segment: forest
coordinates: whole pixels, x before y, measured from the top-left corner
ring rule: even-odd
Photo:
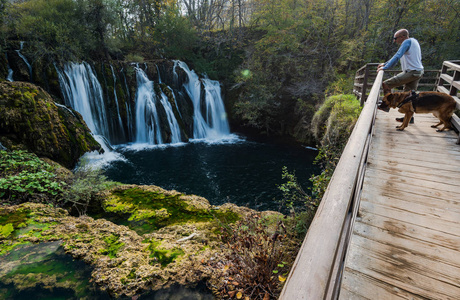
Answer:
[[[397,48],[392,42],[393,33],[400,28],[405,28],[421,43],[423,63],[426,69],[439,68],[444,60],[458,59],[460,55],[460,1],[452,0],[128,0],[0,0],[1,21],[0,46],[4,51],[11,50],[11,41],[27,41],[28,47],[24,51],[34,62],[43,61],[49,64],[61,61],[101,61],[119,60],[141,62],[158,59],[182,59],[199,72],[222,82],[225,88],[233,127],[246,126],[267,134],[291,135],[300,141],[307,141],[302,123],[309,123],[318,104],[324,101],[324,95],[351,92],[354,72],[368,62],[383,62],[391,58]]]

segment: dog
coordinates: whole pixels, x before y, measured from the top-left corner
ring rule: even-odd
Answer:
[[[431,113],[440,120],[440,122],[430,127],[436,128],[443,123],[443,128],[435,130],[438,132],[451,129],[451,125],[450,120],[456,108],[456,101],[450,95],[439,92],[433,92],[421,92],[417,94],[414,92],[404,92],[386,93],[381,103],[378,108],[387,112],[391,108],[398,108],[398,111],[405,114],[404,119],[401,125],[396,127],[398,131],[403,131],[408,125],[414,113]]]

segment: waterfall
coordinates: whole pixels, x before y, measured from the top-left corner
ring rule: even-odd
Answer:
[[[189,69],[187,65],[179,60],[178,65],[185,71],[188,76],[188,82],[184,83],[184,87],[186,90],[193,103],[194,109],[194,129],[193,134],[195,139],[210,138],[218,138],[229,134],[229,127],[222,99],[220,93],[220,86],[217,81],[213,81],[208,79],[204,79],[203,83],[205,90],[205,98],[204,117],[202,112],[201,85],[200,79],[194,71]]]
[[[5,53],[6,57],[7,64],[8,74],[6,80],[8,80],[8,81],[12,82],[14,81],[13,78],[13,71],[10,67],[8,60],[8,56],[7,53]]]
[[[118,118],[118,126],[120,127],[122,134],[123,132],[123,136],[125,135],[121,117],[119,108],[118,99],[116,91],[116,78],[113,67],[111,64],[110,67],[112,72],[113,80],[114,95],[114,99],[116,106]]]
[[[180,61],[176,60],[174,60],[173,71],[173,76],[174,84],[176,84],[177,86],[178,82],[178,75],[176,71],[176,67],[177,67]]]
[[[106,110],[104,102],[102,88],[93,71],[90,65],[85,62],[80,64],[74,63],[65,64],[63,72],[56,68],[59,77],[59,81],[66,104],[80,113],[93,134],[105,136],[105,138],[109,138],[108,120],[106,114]]]
[[[128,100],[126,101],[125,102],[125,106],[127,113],[127,119],[128,135],[128,139],[131,140],[131,138],[133,135],[133,123],[131,119],[132,115],[130,101]],[[131,99],[130,92],[127,82],[126,78],[123,67],[120,71],[123,76],[124,83],[127,96],[126,99],[127,99]]]
[[[166,112],[169,126],[171,131],[171,143],[180,143],[181,141],[180,127],[175,117],[172,107],[171,103],[168,101],[168,97],[162,92],[160,101],[164,108]]]
[[[27,66],[29,71],[30,80],[32,83],[32,68],[31,66],[24,55],[20,52],[23,49],[24,41],[21,41],[20,44],[20,48],[19,50],[15,50],[18,54],[23,60]]]
[[[136,106],[135,110],[136,122],[136,143],[163,144],[160,128],[159,119],[155,102],[156,98],[152,81],[150,81],[144,71],[138,67],[136,67],[136,76],[138,85],[136,95]]]
[[[215,134],[219,135],[226,135],[230,134],[230,131],[226,113],[223,101],[221,97],[221,92],[220,83],[216,81],[205,78],[203,82],[205,89],[205,99],[206,115],[205,119],[207,123],[211,127]]]
[[[170,90],[172,95],[174,99],[174,101],[176,108],[178,108],[179,107],[177,101],[174,91],[171,87],[168,86],[166,87]],[[181,118],[182,118],[182,114],[181,114],[179,109],[177,109],[177,111],[180,117]]]
[[[167,97],[162,91],[160,97],[157,97],[154,90],[153,81],[149,80],[145,72],[141,69],[136,67],[138,87],[136,97],[136,143],[163,144],[162,139],[160,123],[157,107],[162,107],[165,111],[171,135],[171,143],[177,143],[181,142],[181,135],[179,125],[175,117],[172,106]]]
[[[161,84],[162,83],[160,73],[158,66],[159,65],[155,65],[157,70],[159,84]]]
[[[185,81],[180,90],[174,89],[168,86],[169,82],[162,83],[161,88],[149,79],[145,71],[137,65],[134,67],[137,84],[134,102],[130,105],[130,89],[127,78],[122,70],[119,76],[114,66],[110,65],[113,79],[114,90],[108,87],[105,91],[96,77],[94,69],[87,62],[77,63],[66,63],[63,68],[56,67],[65,104],[80,113],[94,136],[100,136],[107,144],[133,142],[137,144],[159,145],[166,143],[179,143],[187,137],[183,134],[188,130],[193,132],[186,132],[195,139],[220,139],[229,135],[229,127],[221,94],[220,82],[201,78],[183,62],[175,61],[173,70],[174,74],[172,79],[177,86],[178,77],[176,71],[177,66],[184,70]],[[117,82],[126,88],[126,102],[116,88]],[[190,116],[182,115],[189,111]],[[109,74],[106,81],[110,84]],[[162,67],[157,66],[157,71]],[[118,101],[124,101],[124,105]]]

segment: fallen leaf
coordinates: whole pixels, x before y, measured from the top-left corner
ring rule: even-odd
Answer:
[[[240,292],[239,291],[236,295],[237,299],[241,299],[242,297],[242,293]]]
[[[268,292],[266,292],[264,296],[263,300],[269,300],[270,298]]]
[[[280,282],[285,282],[286,280],[286,278],[281,276],[280,274],[278,277],[278,278]]]

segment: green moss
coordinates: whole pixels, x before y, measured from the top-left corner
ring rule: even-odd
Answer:
[[[152,240],[148,248],[150,252],[150,257],[154,259],[153,260],[152,264],[160,263],[162,267],[164,267],[173,262],[179,257],[185,254],[185,253],[180,247],[176,247],[172,249],[164,249],[160,247],[160,243],[154,240]]]
[[[140,234],[150,232],[169,225],[202,222],[220,222],[231,223],[236,222],[239,218],[238,214],[230,211],[224,212],[217,210],[198,209],[190,206],[184,201],[180,199],[181,194],[173,196],[137,188],[118,190],[112,192],[112,196],[104,202],[104,208],[106,212],[115,214],[111,216],[105,215],[99,217],[107,218],[118,224],[126,225]]]
[[[28,210],[21,210],[19,209],[10,214],[6,209],[1,210],[0,208],[0,225],[5,225],[10,223],[12,224],[14,228],[23,228],[28,219],[31,215],[31,212]]]
[[[125,285],[131,280],[136,278],[135,269],[132,269],[128,275],[124,278],[120,279],[121,283],[124,285]]]
[[[107,246],[107,248],[100,251],[100,253],[108,256],[111,258],[115,258],[117,253],[118,252],[120,248],[124,246],[124,243],[123,243],[119,241],[120,236],[115,234],[111,234],[110,236],[103,238],[103,239]]]
[[[9,223],[5,225],[0,225],[0,237],[3,238],[7,238],[14,230],[13,224]]]

